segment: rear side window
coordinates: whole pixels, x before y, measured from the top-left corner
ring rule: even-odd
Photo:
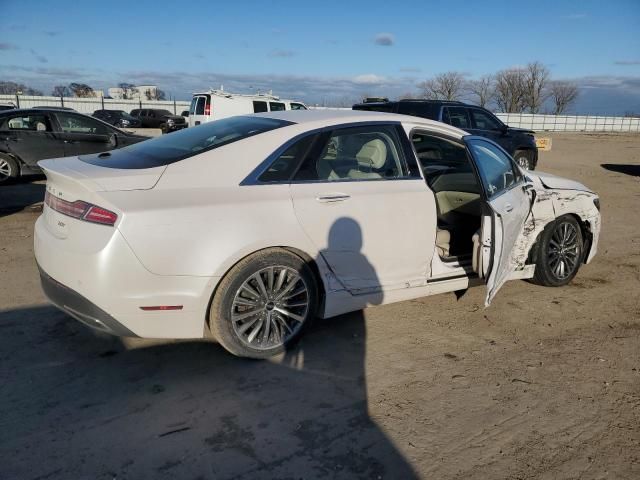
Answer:
[[[313,154],[308,156],[294,178],[299,181],[339,181],[343,180],[352,181],[394,179],[408,177],[409,173],[405,167],[403,152],[395,126],[378,126],[351,127],[334,130],[318,142],[320,148]]]
[[[259,177],[259,181],[264,182],[284,182],[289,181],[300,163],[302,162],[308,153],[316,137],[315,135],[309,135],[299,140],[289,147],[274,160],[266,171]]]
[[[471,128],[470,122],[467,109],[462,107],[448,107],[444,109],[443,116],[443,121],[453,126],[458,128],[465,129]]]
[[[254,114],[255,113],[268,112],[267,103],[263,101],[253,101]]]
[[[237,141],[292,124],[290,122],[268,118],[237,116],[203,124],[199,127],[186,129],[171,134],[158,137],[106,153],[78,157],[84,162],[99,166],[122,169],[141,169],[167,165],[181,160]]]
[[[9,118],[8,121],[0,122],[0,130],[21,131],[51,131],[50,124],[45,115],[39,114],[34,115],[20,115]]]
[[[270,110],[271,111],[284,111],[285,109],[285,105],[284,103],[276,102],[269,102]]]

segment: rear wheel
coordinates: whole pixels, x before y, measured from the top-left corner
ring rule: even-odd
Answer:
[[[559,218],[547,226],[541,235],[533,281],[538,284],[546,286],[562,286],[568,284],[578,272],[584,256],[584,242],[581,228],[577,220],[572,216],[567,215]]]
[[[18,178],[20,174],[18,165],[16,161],[10,157],[2,155],[0,158],[0,184],[4,184],[8,183],[12,180]]]
[[[314,274],[302,258],[285,250],[274,248],[258,252],[240,261],[222,280],[215,295],[210,309],[209,324],[212,334],[223,347],[235,355],[253,358],[266,358],[284,351],[298,340],[315,315],[317,303],[317,286]]]
[[[525,150],[517,150],[514,156],[514,159],[518,165],[527,170],[533,170],[534,167],[533,162],[533,152]]]

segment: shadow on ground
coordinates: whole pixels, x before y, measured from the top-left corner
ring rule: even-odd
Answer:
[[[1,381],[0,411],[5,412],[1,423],[0,452],[8,478],[239,478],[340,478],[416,478],[412,469],[379,427],[369,418],[364,366],[366,334],[362,311],[315,323],[297,347],[275,361],[250,361],[231,356],[214,342],[171,342],[153,345],[144,340],[129,341],[99,336],[52,307],[39,306],[0,313],[0,375]],[[22,375],[8,374],[20,368]]]
[[[604,169],[618,173],[621,173],[632,176],[640,177],[640,165],[632,164],[600,164]]]
[[[41,182],[35,183],[41,177],[21,179],[8,184],[0,185],[0,217],[5,216],[30,208],[39,208],[39,204],[44,201],[45,189],[45,183]]]

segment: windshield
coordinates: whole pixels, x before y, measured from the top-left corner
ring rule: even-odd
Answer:
[[[155,110],[156,113],[162,115],[171,116],[173,115],[170,111],[166,110]]]
[[[221,146],[291,124],[287,121],[261,117],[239,116],[219,120],[158,137],[115,150],[101,154],[81,156],[80,160],[97,166],[124,169],[141,169],[167,165]]]

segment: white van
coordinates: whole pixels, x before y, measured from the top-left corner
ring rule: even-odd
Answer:
[[[207,92],[194,94],[190,105],[188,121],[190,127],[211,121],[233,116],[272,111],[293,110],[307,110],[306,106],[301,102],[281,99],[276,96],[269,94],[246,95],[234,94],[220,90],[211,90]]]

